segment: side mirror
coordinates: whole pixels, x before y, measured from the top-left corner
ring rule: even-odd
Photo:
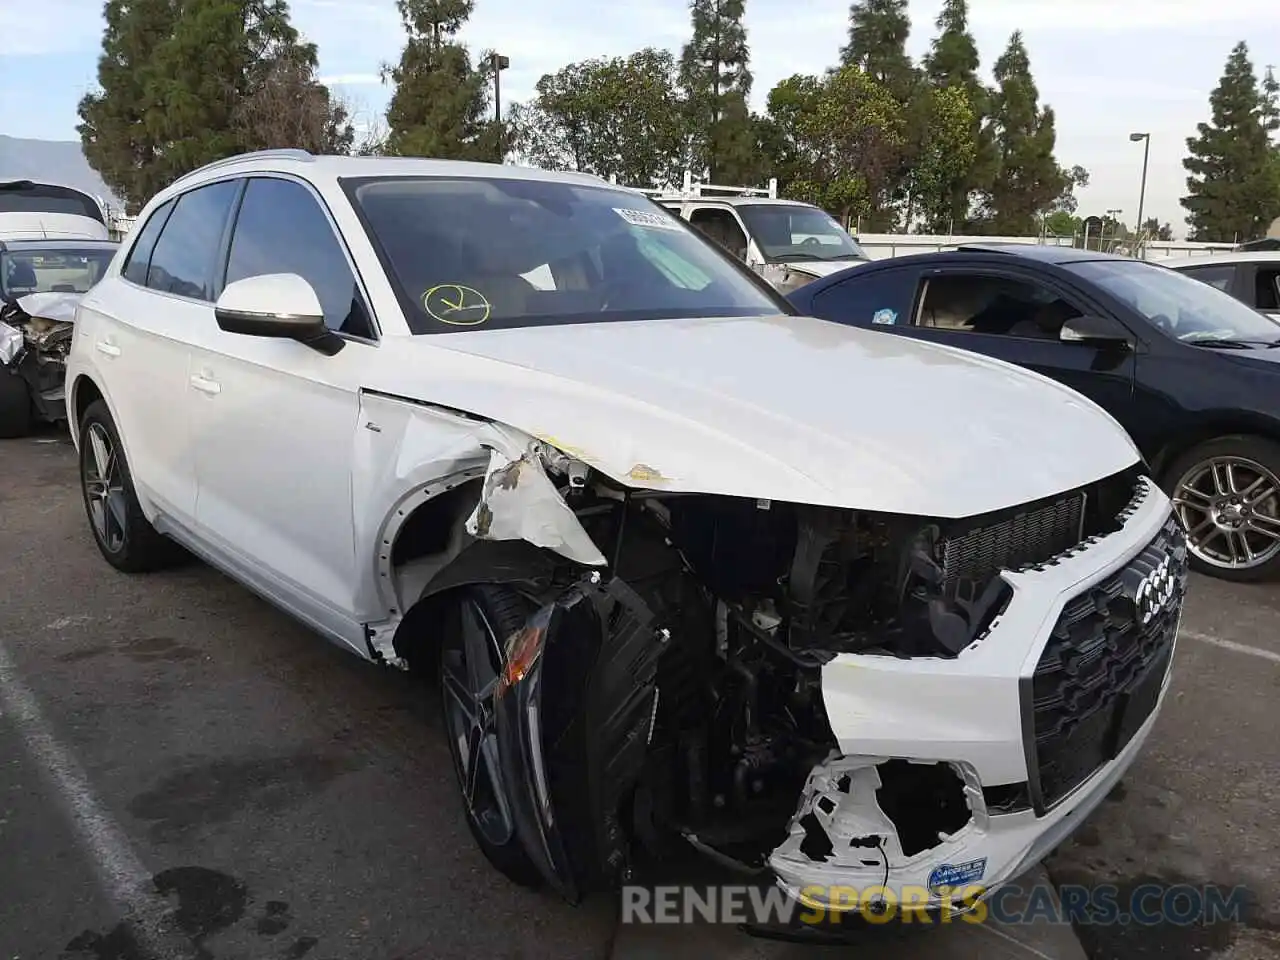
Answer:
[[[345,346],[345,341],[326,327],[321,306],[316,292],[304,278],[295,274],[286,273],[256,276],[233,282],[225,287],[215,305],[215,318],[220,328],[226,332],[250,336],[293,339],[327,356],[333,356]]]
[[[1121,345],[1129,346],[1131,342],[1128,332],[1113,320],[1099,316],[1085,315],[1066,320],[1061,327],[1059,339],[1063,342],[1084,343],[1117,347]]]

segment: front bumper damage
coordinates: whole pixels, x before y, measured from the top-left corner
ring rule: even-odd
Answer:
[[[81,298],[79,294],[39,293],[0,302],[0,373],[18,376],[26,383],[34,409],[40,419],[51,422],[65,418],[65,383],[66,361],[71,345],[75,307]]]
[[[946,899],[963,911],[1035,865],[1075,830],[1117,783],[1138,755],[1153,726],[1167,685],[1186,584],[1186,544],[1163,493],[1146,479],[1121,529],[1034,569],[1005,573],[1014,597],[984,636],[953,660],[841,654],[823,669],[823,692],[839,751],[810,775],[788,838],[771,853],[770,865],[784,891],[812,909],[834,912],[861,909],[864,901],[938,906]],[[912,776],[917,770],[949,771],[951,786],[932,807],[908,796]]]

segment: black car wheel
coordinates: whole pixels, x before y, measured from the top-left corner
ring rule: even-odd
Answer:
[[[149,571],[168,565],[182,556],[182,550],[176,543],[158,533],[147,519],[137,499],[131,475],[118,434],[105,402],[98,400],[90,404],[79,424],[79,465],[83,497],[93,536],[103,557],[119,570],[132,573]]]
[[[454,595],[440,652],[439,672],[445,729],[462,796],[467,823],[485,856],[505,875],[522,886],[537,887],[541,878],[518,838],[499,756],[493,701],[504,656],[501,642],[525,624],[529,610],[521,597],[506,587],[489,585],[462,588]]]
[[[1172,498],[1176,512],[1188,535],[1188,546],[1193,567],[1203,573],[1228,580],[1253,581],[1273,579],[1280,575],[1280,445],[1255,436],[1225,436],[1203,443],[1177,458],[1166,471],[1166,488]]]
[[[8,369],[0,367],[0,438],[15,438],[27,436],[31,431],[33,420],[33,409],[28,385],[26,381]]]

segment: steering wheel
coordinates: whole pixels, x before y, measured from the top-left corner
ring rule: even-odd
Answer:
[[[1158,329],[1164,332],[1172,334],[1175,330],[1175,322],[1166,314],[1161,313],[1153,315],[1150,319],[1151,323]]]
[[[812,246],[820,245],[821,243],[820,239],[814,236],[809,236],[802,241],[801,245],[806,246],[814,245]]]

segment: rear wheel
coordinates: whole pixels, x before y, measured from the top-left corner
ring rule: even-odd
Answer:
[[[33,420],[32,403],[27,382],[9,370],[0,367],[0,438],[15,438],[27,436],[31,431]]]
[[[82,493],[92,533],[102,556],[113,566],[122,571],[132,573],[149,571],[170,565],[182,557],[183,552],[177,544],[157,532],[147,519],[137,499],[130,471],[115,427],[105,402],[98,400],[88,406],[79,424],[79,453]]]
[[[499,758],[493,699],[504,657],[501,641],[523,626],[529,612],[526,603],[513,591],[503,586],[481,585],[458,589],[449,608],[445,635],[440,647],[439,673],[445,729],[463,800],[467,823],[483,853],[503,873],[521,886],[538,886],[542,878],[518,839]]]
[[[1280,445],[1256,436],[1223,436],[1201,444],[1176,459],[1166,472],[1165,484],[1187,536],[1192,566],[1204,574],[1235,581],[1259,581],[1280,578]]]

